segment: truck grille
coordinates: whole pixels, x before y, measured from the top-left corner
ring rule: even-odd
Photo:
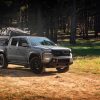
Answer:
[[[54,56],[70,56],[70,51],[64,50],[52,50],[53,57]]]

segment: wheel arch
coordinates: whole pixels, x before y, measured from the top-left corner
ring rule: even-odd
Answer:
[[[29,57],[29,63],[30,61],[33,57],[37,57],[41,59],[41,56],[40,55],[35,53],[31,53]]]
[[[3,56],[4,60],[4,65],[3,63],[2,68],[5,68],[6,69],[8,65],[8,61],[5,53],[0,51],[0,55],[1,53],[4,57]]]
[[[6,54],[2,51],[0,51],[0,54],[3,54],[6,58]]]
[[[7,56],[6,53],[6,49],[0,49],[0,54],[2,54],[6,57]]]

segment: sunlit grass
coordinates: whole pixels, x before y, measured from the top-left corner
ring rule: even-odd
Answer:
[[[71,71],[78,72],[84,72],[96,74],[100,74],[100,57],[90,57],[86,56],[88,57],[77,57],[74,61],[74,63],[71,67]]]
[[[68,41],[68,40],[64,42],[61,43],[62,46],[68,47],[72,49],[72,50],[74,61],[73,65],[71,67],[71,71],[78,72],[84,72],[96,74],[100,74],[100,40],[96,39],[92,39],[88,40],[77,39],[77,44],[75,45],[70,45]]]

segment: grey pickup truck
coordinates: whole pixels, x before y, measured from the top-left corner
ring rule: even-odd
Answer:
[[[56,68],[58,72],[65,72],[69,70],[69,65],[73,63],[73,61],[71,49],[63,47],[58,46],[53,42],[47,38],[45,37],[29,36],[14,36],[9,39],[8,38],[7,36],[0,36],[0,68],[7,68],[8,64],[16,64],[25,66],[30,67],[30,68],[34,73],[39,74],[43,72],[45,68]]]

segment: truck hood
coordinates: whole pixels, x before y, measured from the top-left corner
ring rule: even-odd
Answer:
[[[38,48],[44,50],[70,50],[71,52],[71,49],[69,48],[67,48],[59,46],[48,46],[38,45],[40,46],[35,46],[33,47]]]

